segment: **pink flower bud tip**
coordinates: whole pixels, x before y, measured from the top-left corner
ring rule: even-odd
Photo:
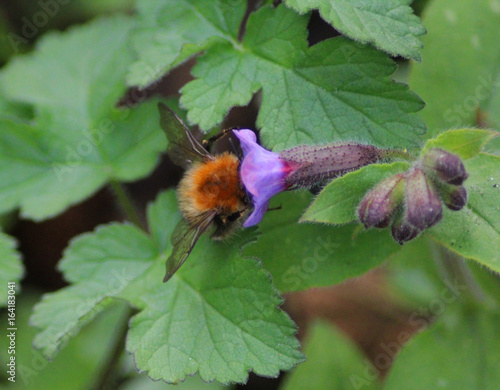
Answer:
[[[429,150],[423,158],[423,162],[424,166],[435,171],[440,179],[447,183],[455,185],[460,185],[467,179],[468,175],[462,161],[459,156],[450,153],[440,148],[434,148]]]
[[[383,228],[389,226],[391,220],[394,212],[401,203],[403,199],[404,187],[404,174],[398,174],[386,179],[380,183],[365,196],[358,207],[358,215],[360,220],[366,228],[372,227]]]
[[[406,190],[406,222],[420,230],[424,230],[440,221],[442,217],[442,208],[441,201],[432,185],[422,170],[418,167],[414,167],[407,173]]]
[[[421,230],[420,230],[414,226],[410,225],[408,222],[404,221],[394,222],[391,228],[391,232],[393,237],[395,241],[402,245],[406,242],[411,240],[415,238],[420,234]]]
[[[455,187],[451,188],[443,189],[441,194],[443,201],[448,208],[454,211],[458,211],[462,209],[467,203],[467,191],[463,186]]]

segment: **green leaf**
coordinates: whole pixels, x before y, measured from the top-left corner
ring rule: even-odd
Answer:
[[[305,342],[305,352],[307,361],[296,368],[292,373],[288,374],[280,390],[322,390],[327,389],[344,390],[363,388],[368,390],[381,389],[376,370],[355,344],[329,323],[317,322],[312,328]]]
[[[500,157],[482,153],[477,156],[464,162],[469,176],[465,184],[468,194],[468,201],[466,207],[458,212],[445,209],[443,219],[440,223],[429,230],[433,238],[455,252],[465,257],[476,260],[496,272],[500,272]]]
[[[484,267],[481,263],[471,261],[468,265],[471,272],[475,280],[480,287],[480,295],[483,300],[482,303],[496,309],[500,308],[500,274],[492,271],[488,268]]]
[[[236,44],[240,24],[246,10],[246,1],[220,0],[212,2],[201,0],[141,0],[137,3],[139,18],[139,25],[133,36],[133,45],[139,58],[130,68],[128,79],[128,84],[143,87],[158,79],[170,69],[198,53],[209,48],[216,40],[222,39]]]
[[[41,330],[34,340],[34,346],[50,359],[56,354],[69,338],[78,332],[84,324],[90,321],[115,298],[125,299],[134,305],[140,307],[142,302],[137,291],[144,293],[161,282],[160,273],[156,272],[155,266],[165,261],[166,257],[161,252],[162,245],[168,245],[167,240],[177,221],[178,212],[174,191],[169,191],[161,194],[148,210],[150,229],[153,233],[153,239],[132,225],[114,224],[99,227],[92,233],[83,234],[74,239],[66,250],[59,266],[65,277],[72,285],[66,288],[44,296],[41,302],[35,308],[31,323]]]
[[[492,97],[486,109],[486,113],[482,113],[486,117],[486,125],[490,126],[494,126],[496,130],[500,131],[500,88],[498,88],[498,82],[494,84],[495,88],[492,93]],[[486,152],[497,154],[495,155],[500,155],[500,137],[495,137],[487,146],[485,149]],[[500,69],[498,73],[500,75]]]
[[[465,160],[473,157],[480,153],[489,141],[498,135],[498,133],[490,130],[472,129],[457,129],[444,132],[435,138],[427,141],[422,150],[420,155],[424,155],[430,148],[442,148],[458,155]]]
[[[206,130],[221,122],[231,106],[247,104],[253,95],[261,88],[263,93],[257,124],[261,129],[262,142],[267,146],[279,150],[302,143],[317,143],[330,142],[334,139],[362,139],[383,146],[393,146],[409,147],[419,144],[419,135],[425,131],[425,124],[413,114],[422,108],[422,101],[408,90],[407,86],[393,82],[390,77],[396,68],[394,62],[381,53],[371,48],[357,45],[342,37],[327,40],[308,48],[307,41],[307,27],[308,17],[299,15],[284,6],[264,7],[250,15],[246,28],[246,33],[242,43],[236,46],[229,42],[216,43],[200,57],[192,71],[196,79],[187,84],[182,90],[181,104],[189,110],[188,119]]]
[[[8,292],[7,285],[10,282],[19,282],[25,272],[21,260],[20,255],[16,250],[16,243],[14,239],[5,234],[0,232],[0,285],[3,286],[0,292],[0,308],[7,305]],[[16,283],[16,293],[20,293],[19,287],[20,287],[19,283]]]
[[[437,243],[428,235],[423,235],[420,239],[405,243],[402,250],[390,258],[386,264],[386,268],[388,272],[388,290],[392,293],[390,297],[409,313],[408,322],[415,332],[419,333],[425,330],[429,324],[429,320],[446,314],[451,311],[455,310],[455,303],[465,308],[475,306],[479,303],[484,308],[495,308],[494,300],[488,294],[496,291],[486,291],[480,287],[479,279],[475,278],[470,271],[481,268],[482,274],[491,274],[490,270],[476,262],[468,260],[451,252],[441,244]],[[483,286],[489,288],[493,285],[488,283]]]
[[[170,237],[174,230],[176,225],[171,221],[176,221],[180,219],[180,213],[177,206],[177,201],[175,196],[171,191],[167,191],[160,194],[155,201],[148,208],[147,213],[151,235],[160,251],[167,251],[170,247]]]
[[[500,14],[497,2],[488,0],[467,0],[456,2],[450,2],[446,0],[435,0],[430,3],[425,11],[423,20],[429,34],[423,38],[422,63],[414,65],[411,73],[410,84],[426,103],[422,115],[429,129],[428,136],[432,137],[438,134],[444,129],[452,127],[475,126],[480,125],[477,120],[478,108],[488,124],[493,117],[498,118],[499,105],[490,106],[491,94],[498,90],[498,78],[500,71],[498,59],[500,54],[497,43],[497,38],[500,33]],[[497,130],[500,130],[500,122],[496,122]]]
[[[464,390],[477,389],[492,390],[497,389],[500,378],[498,363],[500,359],[500,338],[498,332],[498,328],[500,324],[500,316],[498,312],[489,312],[475,307],[473,310],[449,312],[429,329],[412,339],[411,343],[405,346],[399,354],[385,381],[384,389],[389,390],[403,389],[407,390],[434,389]]]
[[[154,168],[160,152],[165,149],[166,141],[159,128],[157,110],[153,101],[129,110],[113,108],[126,90],[123,80],[131,57],[127,49],[127,41],[132,24],[129,18],[119,18],[99,20],[82,27],[73,28],[66,33],[49,35],[42,40],[33,54],[16,58],[0,74],[0,88],[11,101],[32,105],[36,111],[35,120],[31,123],[0,117],[0,209],[0,213],[20,206],[22,216],[38,220],[54,216],[74,204],[90,196],[110,180],[129,181],[144,177]]]
[[[373,43],[376,47],[394,55],[399,55],[419,61],[421,56],[419,52],[423,45],[419,39],[426,31],[418,17],[414,15],[410,4],[413,0],[373,0],[368,2],[357,0],[286,0],[287,4],[302,14],[313,9],[318,9],[322,17],[336,29],[353,39],[365,43]]]
[[[125,288],[135,279],[139,277],[152,265],[159,255],[156,248],[146,235],[133,226],[114,224],[97,228],[95,232],[82,235],[73,240],[65,252],[60,267],[68,281],[76,283],[54,293],[45,294],[40,303],[36,305],[30,322],[40,330],[33,342],[34,346],[47,358],[52,358],[71,336],[79,332],[82,326],[91,320],[110,303],[112,297],[120,297]]]
[[[137,366],[155,380],[162,379],[172,384],[197,372],[205,382],[216,380],[222,383],[246,382],[249,369],[260,375],[276,377],[280,370],[289,370],[302,360],[298,342],[293,336],[296,330],[294,324],[285,313],[277,308],[281,301],[270,281],[269,276],[254,259],[239,257],[239,246],[212,245],[206,237],[199,241],[187,262],[168,283],[158,286],[152,293],[141,298],[147,307],[132,320],[127,343],[128,351],[134,353]]]
[[[359,204],[368,191],[381,181],[395,174],[406,171],[409,167],[409,164],[404,162],[396,162],[391,164],[370,165],[349,173],[339,178],[334,180],[324,188],[302,216],[301,221],[319,222],[331,224],[344,224],[358,220],[357,212],[357,208]]]
[[[282,206],[281,210],[268,212],[259,226],[262,234],[257,241],[244,248],[243,254],[262,258],[263,266],[272,274],[274,285],[282,292],[303,290],[311,287],[328,286],[342,282],[346,279],[358,276],[381,264],[389,256],[401,249],[386,231],[375,230],[361,231],[354,224],[337,227],[314,224],[299,224],[298,219],[311,200],[310,193],[293,191],[295,193],[283,193],[273,199],[271,206]]]
[[[130,324],[127,347],[134,354],[138,370],[147,372],[152,378],[174,383],[198,372],[205,381],[246,382],[250,370],[262,375],[277,376],[280,370],[287,370],[303,360],[295,335],[296,327],[287,315],[277,307],[283,302],[273,287],[268,273],[261,268],[258,260],[240,257],[241,247],[253,237],[251,231],[234,240],[231,244],[215,243],[207,237],[202,238],[186,263],[167,284],[162,284],[165,262],[171,249],[167,240],[178,221],[177,203],[174,190],[160,195],[148,211],[151,237],[131,225],[112,224],[76,238],[65,252],[60,267],[71,286],[45,296],[34,310],[31,323],[40,329],[33,344],[47,357],[52,357],[63,344],[114,299],[125,300],[137,308],[139,313]]]
[[[0,375],[2,382],[1,389],[16,390],[91,389],[95,384],[96,377],[104,370],[103,362],[110,358],[109,354],[111,349],[117,341],[117,330],[127,319],[124,304],[116,304],[99,315],[94,322],[87,327],[69,343],[66,349],[52,361],[47,360],[37,351],[33,349],[31,344],[36,331],[29,323],[29,319],[34,303],[40,298],[31,291],[26,291],[17,302],[16,311],[17,328],[16,333],[16,383],[6,382],[7,375],[4,370]],[[0,339],[0,349],[7,352],[9,339],[5,336]],[[0,362],[5,368],[10,355],[3,352],[0,356]],[[3,324],[7,324],[7,318],[4,312],[0,319]],[[4,382],[8,384],[4,388]]]
[[[185,382],[171,385],[169,385],[162,381],[154,381],[145,375],[143,374],[127,381],[124,385],[119,388],[119,390],[163,390],[167,389],[186,390],[222,390],[227,389],[227,387],[216,382],[208,383],[202,381],[198,376],[192,377],[188,377]]]
[[[127,48],[130,31],[134,26],[132,19],[124,17],[97,20],[86,25],[71,28],[68,32],[47,34],[37,45],[36,49],[32,54],[15,57],[2,71],[0,78],[0,88],[8,99],[35,105],[39,110],[45,109],[58,119],[67,119],[67,124],[82,125],[90,131],[96,124],[96,119],[101,119],[102,114],[106,115],[126,90],[123,80],[124,75],[132,59],[130,52]],[[67,131],[72,135],[77,130]]]

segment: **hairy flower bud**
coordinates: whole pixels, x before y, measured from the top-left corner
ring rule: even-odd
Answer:
[[[402,221],[394,222],[391,228],[391,232],[394,239],[401,245],[405,242],[409,241],[415,238],[420,234],[421,230],[411,225],[406,221]]]
[[[407,173],[406,180],[406,213],[405,218],[408,223],[420,230],[424,230],[440,221],[442,217],[442,208],[441,201],[435,190],[423,171],[418,167],[414,167]]]
[[[445,186],[439,188],[442,199],[445,205],[450,209],[454,211],[460,210],[466,205],[467,201],[467,193],[466,189],[462,186],[457,187],[457,186]]]
[[[292,188],[305,187],[310,187],[314,185],[319,184],[329,179],[343,175],[347,172],[375,162],[380,159],[381,150],[374,146],[352,143],[336,143],[319,146],[302,145],[280,152],[280,158],[287,163],[296,167],[285,179],[287,186]]]
[[[439,178],[447,183],[455,185],[460,185],[467,179],[468,175],[462,161],[459,156],[450,153],[438,148],[433,148],[428,151],[423,158],[423,163],[425,167],[434,170]]]
[[[372,227],[383,228],[388,226],[392,218],[394,212],[401,203],[404,195],[404,185],[405,181],[404,174],[398,174],[382,181],[365,196],[359,205],[358,210],[358,215],[360,220],[366,228]]]

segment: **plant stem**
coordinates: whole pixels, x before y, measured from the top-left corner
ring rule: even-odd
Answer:
[[[119,324],[120,328],[116,330],[118,334],[116,338],[115,344],[105,367],[98,375],[92,390],[107,390],[116,388],[115,384],[119,380],[117,371],[125,346],[126,338],[128,330],[128,323],[134,312],[132,309],[128,309],[128,312],[124,316],[125,320]]]
[[[453,282],[457,279],[461,283],[467,286],[468,289],[465,296],[470,300],[478,302],[485,302],[487,296],[481,286],[477,282],[465,262],[465,259],[443,247],[438,247],[438,252],[436,259],[439,268],[444,274],[443,276]]]
[[[409,153],[408,153],[407,149],[382,149],[381,152],[381,157],[384,158],[391,160],[395,160],[400,159],[411,162],[415,161],[417,158],[413,155]]]
[[[133,224],[142,229],[146,230],[144,225],[138,213],[124,187],[120,182],[113,180],[110,183],[111,187],[117,198],[120,205],[125,213],[127,217]]]

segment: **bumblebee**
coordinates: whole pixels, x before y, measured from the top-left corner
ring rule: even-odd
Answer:
[[[172,252],[166,263],[166,274],[164,278],[164,282],[168,281],[187,259],[197,241],[204,232],[213,231],[211,238],[215,240],[221,240],[225,238],[241,226],[241,222],[249,209],[249,200],[243,188],[239,173],[240,159],[236,154],[227,152],[220,154],[214,155],[209,152],[210,147],[220,136],[216,136],[203,143],[206,147],[199,143],[188,128],[176,114],[163,103],[159,103],[160,119],[160,124],[169,142],[167,153],[175,164],[185,168],[185,173],[178,186],[177,193],[179,205],[183,218],[176,227],[170,240],[173,246]]]

